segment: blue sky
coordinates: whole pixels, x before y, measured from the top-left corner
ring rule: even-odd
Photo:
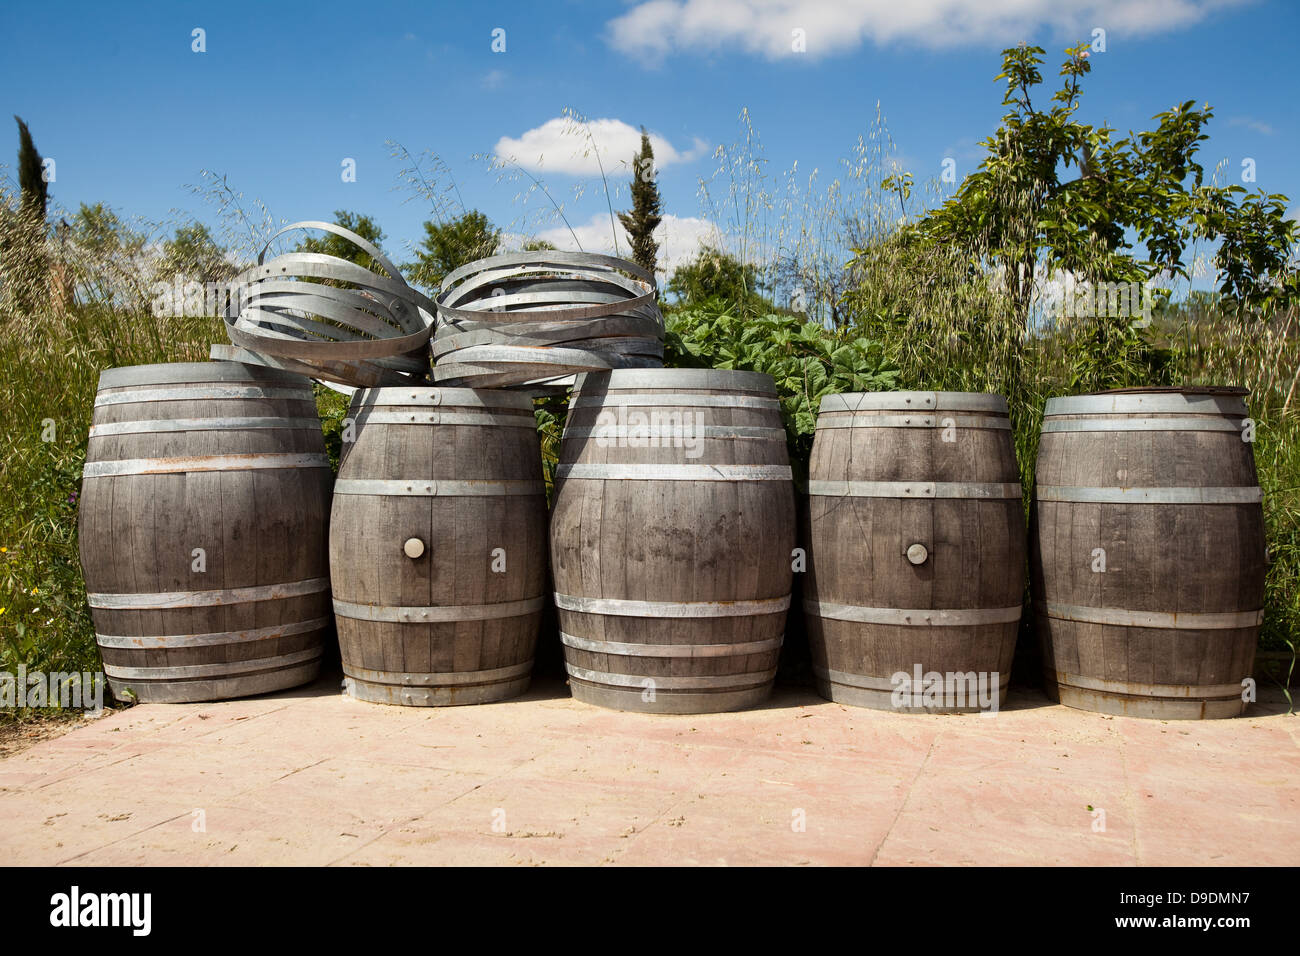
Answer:
[[[186,190],[205,168],[227,175],[234,186],[284,220],[328,218],[340,207],[374,215],[387,233],[386,247],[401,259],[430,210],[403,190],[385,139],[399,140],[413,152],[432,149],[447,163],[466,205],[480,208],[499,225],[550,236],[554,222],[519,223],[518,185],[502,181],[484,159],[512,139],[515,158],[540,176],[588,245],[608,244],[608,217],[598,178],[572,173],[577,137],[548,137],[567,107],[592,119],[610,151],[623,125],[648,127],[663,144],[659,184],[681,235],[692,240],[701,212],[696,186],[716,169],[711,150],[742,135],[737,114],[747,107],[774,173],[797,163],[831,174],[871,123],[879,100],[902,160],[920,181],[937,175],[949,155],[960,177],[977,163],[976,143],[994,129],[1001,114],[998,51],[1021,40],[1046,47],[1049,85],[1066,45],[1105,29],[1106,51],[1094,55],[1081,117],[1140,130],[1153,114],[1184,100],[1208,101],[1217,112],[1201,157],[1207,169],[1223,158],[1235,180],[1243,157],[1255,160],[1258,187],[1300,198],[1294,45],[1300,34],[1300,6],[1286,2],[985,0],[771,0],[429,4],[321,0],[307,5],[244,3],[6,3],[0,76],[4,106],[28,121],[40,151],[57,162],[52,194],[62,207],[103,200],[124,215],[162,220],[178,209],[211,221],[213,212]],[[0,155],[12,178],[17,136],[11,124]],[[343,159],[356,161],[356,182],[341,181]],[[625,189],[620,154],[606,172]],[[192,52],[194,28],[205,30],[206,52]],[[791,50],[793,27],[804,30],[805,51]],[[505,52],[492,51],[495,29],[504,29]]]

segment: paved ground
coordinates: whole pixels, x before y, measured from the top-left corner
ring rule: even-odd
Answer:
[[[1179,723],[1109,718],[1052,705],[1032,692],[1019,692],[997,717],[902,715],[844,708],[797,688],[781,689],[765,709],[716,717],[670,717],[622,714],[575,703],[560,682],[544,682],[521,700],[502,704],[430,710],[372,705],[343,698],[336,677],[293,693],[212,705],[144,705],[109,715],[0,761],[0,862],[19,864],[909,864],[1292,865],[1300,854],[1300,723],[1276,701],[1265,701],[1240,720]]]

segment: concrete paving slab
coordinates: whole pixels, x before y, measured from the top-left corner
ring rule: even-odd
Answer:
[[[560,680],[541,680],[520,699],[489,705],[431,709],[366,704],[341,696],[336,674],[306,688],[249,700],[187,705],[144,705],[85,721],[80,728],[0,759],[0,859],[12,864],[193,865],[979,865],[983,864],[1182,865],[1291,865],[1300,851],[1300,734],[1282,699],[1264,696],[1243,719],[1168,723],[1092,714],[1052,704],[1032,690],[1018,690],[997,716],[927,716],[871,711],[825,702],[807,688],[780,688],[765,706],[743,713],[701,716],[622,714],[574,702]]]

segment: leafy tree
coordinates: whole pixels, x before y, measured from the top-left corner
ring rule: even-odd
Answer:
[[[416,262],[404,266],[410,282],[436,291],[450,272],[474,260],[495,255],[501,247],[501,231],[492,226],[486,215],[476,210],[471,210],[445,223],[424,222],[425,238],[416,252]]]
[[[640,152],[632,158],[633,178],[631,188],[633,207],[630,211],[619,213],[618,217],[628,234],[631,244],[633,261],[654,275],[656,270],[658,245],[652,236],[662,220],[662,202],[655,176],[653,148],[646,130],[642,127]]]
[[[35,146],[27,124],[19,117],[15,115],[19,133],[18,171],[21,194],[21,206],[24,211],[41,222],[45,221],[48,201],[48,185],[43,174],[43,160]]]
[[[761,280],[758,268],[752,264],[743,264],[735,257],[711,246],[703,246],[692,261],[676,268],[666,288],[685,306],[702,305],[712,301],[719,308],[730,310],[742,315],[751,315],[774,311],[773,305],[759,293]]]
[[[7,193],[0,205],[0,289],[6,301],[18,312],[31,313],[48,302],[47,282],[51,264],[50,251],[47,246],[46,210],[48,186],[43,177],[42,158],[36,149],[26,123],[15,115],[19,133],[18,167],[19,191],[16,203],[12,203]]]
[[[1081,80],[1091,69],[1087,44],[1066,51],[1061,84],[1046,106],[1032,99],[1041,82],[1042,47],[1024,46],[1003,50],[1004,105],[1009,108],[998,131],[982,143],[988,153],[975,172],[966,177],[954,197],[920,220],[915,228],[929,243],[957,245],[983,264],[1000,268],[1021,321],[1027,323],[1035,278],[1061,268],[1089,281],[1148,281],[1160,276],[1189,278],[1184,256],[1190,239],[1218,242],[1219,291],[1238,307],[1274,308],[1296,300],[1300,285],[1288,262],[1298,237],[1296,225],[1285,218],[1286,197],[1260,193],[1247,196],[1244,187],[1207,185],[1196,155],[1213,112],[1208,104],[1197,110],[1192,100],[1156,115],[1156,129],[1117,138],[1114,128],[1081,123],[1075,115],[1080,106]],[[1130,234],[1146,247],[1139,253],[1129,242]],[[900,196],[905,199],[906,183],[899,181]]]
[[[522,246],[522,251],[539,251],[558,250],[558,247],[553,243],[547,240],[541,239],[531,239],[524,242]]]
[[[130,308],[139,308],[149,299],[145,286],[145,258],[146,237],[126,223],[110,208],[101,203],[90,205],[82,203],[68,228],[68,244],[72,251],[73,279],[85,301],[108,305],[120,305]]]
[[[173,237],[164,241],[161,260],[158,265],[158,277],[164,279],[179,277],[202,283],[220,282],[232,278],[238,270],[211,235],[207,226],[199,222],[177,227]]]

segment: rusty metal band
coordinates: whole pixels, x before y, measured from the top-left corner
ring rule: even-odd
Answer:
[[[808,493],[814,496],[837,497],[904,498],[927,499],[1022,499],[1022,489],[1019,483],[921,482],[886,482],[813,480],[808,482]]]
[[[321,657],[323,652],[319,647],[279,656],[246,660],[236,662],[181,666],[130,667],[103,663],[104,672],[108,677],[123,680],[168,680],[229,677],[264,671],[273,668],[282,668],[313,661]]]
[[[582,479],[676,481],[790,481],[793,474],[789,465],[626,464],[559,464],[555,473],[555,479]]]
[[[583,638],[560,631],[561,641],[566,646],[584,651],[622,656],[699,659],[738,656],[779,650],[783,641],[782,637],[759,641],[724,644],[658,644],[624,643]]]
[[[511,427],[537,429],[536,417],[530,413],[525,415],[459,413],[446,411],[430,412],[387,412],[369,413],[363,411],[357,415],[355,420],[361,424],[441,425]]]
[[[260,251],[256,265],[238,276],[232,285],[240,287],[238,315],[225,315],[226,332],[233,345],[261,354],[314,367],[323,375],[346,384],[368,385],[383,377],[376,371],[350,369],[348,362],[369,363],[422,351],[430,338],[437,308],[430,299],[406,283],[394,264],[375,246],[352,231],[331,223],[304,220],[278,230]],[[266,255],[274,241],[287,232],[306,229],[320,230],[342,237],[362,250],[388,274],[382,275],[362,265],[324,253],[290,252],[267,261]],[[416,378],[426,377],[422,365]]]
[[[103,648],[153,649],[218,646],[267,640],[307,633],[328,627],[332,621],[330,617],[320,617],[298,622],[247,630],[191,634],[156,635],[140,636],[96,634],[97,643]]]
[[[566,662],[566,671],[572,677],[592,683],[643,689],[666,690],[704,690],[726,687],[738,687],[762,684],[774,680],[776,668],[768,670],[746,674],[707,676],[653,676],[624,674],[590,670]]]
[[[345,675],[363,681],[376,684],[419,687],[465,685],[496,683],[514,680],[530,675],[533,667],[533,659],[521,663],[487,670],[450,672],[410,672],[374,670],[362,668],[344,661],[343,670]]]
[[[324,386],[349,396],[359,387],[371,386],[400,385],[411,382],[413,377],[427,376],[426,363],[420,358],[410,355],[371,360],[349,361],[314,361],[310,364],[290,359],[266,355],[236,346],[215,344],[210,348],[210,357],[215,360],[230,361],[285,370],[314,379]]]
[[[831,429],[911,428],[957,428],[965,430],[1011,430],[1011,423],[1007,417],[984,417],[940,414],[936,415],[878,415],[832,418],[819,418],[816,426],[818,430]]]
[[[491,256],[458,268],[444,279],[437,301],[438,322],[432,347],[436,357],[435,381],[472,386],[499,387],[553,383],[590,371],[662,364],[664,323],[658,308],[654,275],[634,264],[612,256],[545,250]]]
[[[1159,629],[1204,630],[1236,629],[1257,627],[1263,622],[1264,610],[1216,612],[1165,612],[1069,605],[1055,602],[1036,603],[1036,611],[1053,619],[1112,626]]]
[[[1255,504],[1262,502],[1262,490],[1257,486],[1213,487],[1093,487],[1040,485],[1035,488],[1035,498],[1041,502],[1120,504],[1167,504],[1232,505]]]
[[[1186,684],[1156,684],[1125,681],[1110,681],[1057,671],[1050,673],[1061,684],[1082,689],[1127,696],[1184,699],[1219,698],[1240,698],[1243,691],[1243,684],[1190,685]]]
[[[175,591],[151,593],[88,593],[87,598],[91,608],[109,609],[154,610],[233,605],[294,598],[328,591],[330,584],[328,578],[312,578],[299,581],[239,588],[193,591]]]
[[[1248,413],[1243,396],[1204,393],[1184,394],[1160,392],[1144,393],[1120,393],[1052,398],[1047,400],[1044,411],[1045,420],[1059,415],[1156,414],[1180,414],[1221,415],[1240,419]]]
[[[733,393],[749,392],[768,397],[776,397],[777,391],[774,378],[766,373],[741,370],[702,368],[658,368],[654,369],[623,369],[606,372],[595,372],[584,375],[575,384],[575,393],[591,391],[614,394],[661,389],[678,392],[703,389],[715,394],[719,392]]]
[[[597,598],[568,595],[556,592],[554,598],[557,609],[583,613],[650,618],[688,618],[746,617],[785,612],[790,605],[790,595],[775,598],[714,602],[661,602],[621,599]]]
[[[399,387],[364,388],[356,393],[355,400],[358,410],[388,406],[440,407],[474,409],[506,409],[532,412],[533,402],[526,396],[518,393],[493,391],[482,389],[422,387]]]
[[[603,393],[594,395],[578,392],[571,402],[571,409],[616,406],[706,407],[768,410],[779,411],[779,399],[735,394],[714,395],[687,393]]]
[[[1195,416],[1172,418],[1053,419],[1045,421],[1042,427],[1042,433],[1062,433],[1128,431],[1158,431],[1230,432],[1238,434],[1242,433],[1242,423],[1227,418]]]
[[[820,412],[859,411],[865,410],[928,411],[974,411],[1008,415],[1008,406],[1005,397],[990,393],[902,391],[898,392],[846,393],[828,395],[823,398],[819,408]]]
[[[330,468],[328,456],[314,453],[272,454],[252,453],[244,455],[226,455],[129,459],[85,463],[83,478],[206,472],[218,471],[227,472],[250,470]]]
[[[938,626],[977,626],[1014,623],[1021,619],[1022,605],[1000,608],[915,609],[887,608],[840,604],[809,599],[803,599],[805,613],[822,618],[849,622],[886,625],[927,627]]]
[[[777,441],[786,441],[785,429],[757,426],[706,425],[664,428],[649,426],[625,425],[599,425],[589,428],[565,428],[563,438],[595,438],[598,442],[602,439],[656,439],[660,438],[683,439],[735,439]]]
[[[894,682],[892,678],[876,677],[852,673],[826,668],[813,663],[812,670],[815,676],[838,684],[870,690],[891,692],[899,688],[900,684]],[[942,683],[936,685],[936,689],[941,689],[946,693],[961,687],[969,688],[971,683],[967,678],[968,673],[979,675],[978,671],[964,671],[936,672],[943,677]],[[1010,673],[992,672],[998,675],[997,689],[1005,690],[1010,684]],[[907,674],[908,682],[902,686],[907,687],[910,693],[917,683],[912,673],[900,671]]]
[[[313,401],[312,393],[309,388],[218,385],[197,385],[190,387],[149,388],[129,388],[123,391],[107,391],[98,393],[93,404],[98,407],[122,404],[162,401],[191,401],[257,399],[280,399]]]
[[[341,617],[365,621],[399,623],[454,623],[487,620],[521,616],[539,611],[547,604],[544,596],[517,601],[453,606],[401,606],[360,604],[333,599],[334,612]]]
[[[89,437],[105,437],[118,435],[218,430],[273,429],[305,429],[319,430],[322,424],[318,418],[286,418],[272,417],[212,418],[157,420],[139,420],[101,424],[92,426],[89,431]]]
[[[545,484],[541,479],[507,480],[441,480],[418,481],[395,479],[338,479],[334,485],[334,495],[367,495],[429,497],[438,496],[453,497],[476,496],[524,496],[545,494]]]

